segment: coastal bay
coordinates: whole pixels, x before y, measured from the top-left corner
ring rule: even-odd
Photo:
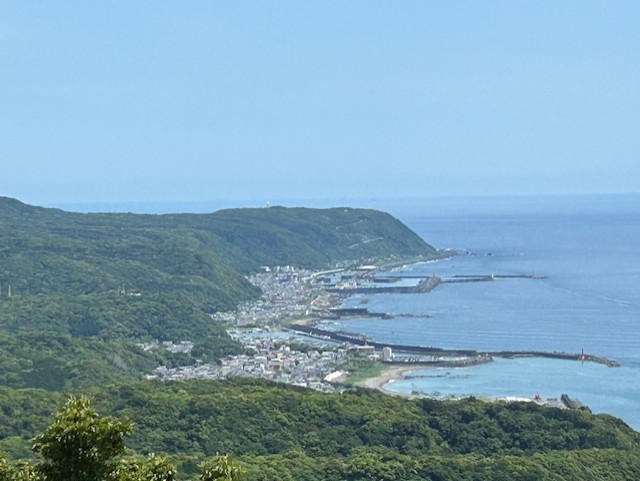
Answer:
[[[370,311],[428,313],[429,317],[398,317],[391,320],[353,319],[339,321],[338,328],[369,336],[376,341],[403,344],[419,344],[453,349],[508,350],[584,351],[618,360],[622,367],[614,368],[576,361],[527,359],[497,360],[489,365],[443,370],[451,374],[439,378],[427,377],[392,383],[385,388],[406,393],[415,388],[426,393],[438,392],[444,395],[531,396],[538,394],[554,398],[565,392],[579,398],[596,412],[614,414],[636,428],[640,427],[640,335],[640,327],[635,321],[640,315],[640,292],[635,288],[640,282],[640,256],[632,241],[640,236],[640,204],[627,197],[586,197],[548,200],[520,199],[509,205],[490,199],[472,206],[442,202],[436,205],[399,204],[389,209],[434,245],[467,250],[470,254],[436,262],[408,265],[392,272],[420,275],[485,274],[540,274],[548,277],[532,283],[521,278],[479,283],[444,284],[426,294],[353,296],[345,301],[344,306],[358,306],[365,298]],[[536,377],[541,371],[549,376]]]
[[[415,397],[412,393],[408,393],[404,391],[393,390],[388,388],[390,383],[403,378],[405,374],[414,370],[428,367],[417,364],[409,366],[389,365],[384,367],[380,375],[374,377],[370,377],[356,383],[357,386],[373,389],[377,389],[392,395],[396,395],[406,397]]]

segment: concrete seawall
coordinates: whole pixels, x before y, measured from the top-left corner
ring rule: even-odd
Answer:
[[[501,358],[534,357],[593,362],[605,365],[609,367],[619,367],[620,365],[617,361],[600,356],[590,354],[526,350],[516,351],[482,351],[462,349],[446,349],[434,347],[383,343],[371,340],[367,337],[325,330],[312,326],[293,323],[289,326],[290,330],[317,337],[327,338],[356,345],[368,345],[378,349],[389,347],[398,352],[444,357],[448,356],[453,357],[459,356],[471,358],[485,356],[490,358],[497,357]]]
[[[380,287],[373,287],[365,286],[342,288],[327,288],[326,290],[331,293],[343,295],[364,294],[398,293],[404,293],[408,294],[429,292],[439,285],[442,281],[439,277],[435,276],[424,278],[415,286],[397,286],[387,285]]]

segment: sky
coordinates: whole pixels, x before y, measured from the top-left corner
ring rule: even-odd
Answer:
[[[281,199],[380,198],[450,195],[640,193],[640,2],[484,1],[282,1],[267,2],[219,1],[90,2],[82,1],[0,1],[0,194],[38,205],[119,202],[265,201]]]

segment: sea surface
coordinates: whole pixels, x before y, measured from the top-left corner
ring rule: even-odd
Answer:
[[[492,363],[473,367],[435,369],[413,372],[411,379],[393,381],[385,388],[405,392],[415,390],[434,395],[524,396],[558,397],[564,393],[579,399],[597,413],[609,413],[621,418],[636,429],[640,429],[640,195],[604,196],[480,198],[450,198],[401,202],[377,207],[389,210],[435,247],[463,249],[471,254],[435,262],[414,264],[398,269],[396,273],[448,276],[464,274],[540,275],[545,279],[503,279],[490,282],[442,284],[430,293],[357,295],[346,300],[345,306],[365,305],[372,311],[413,314],[418,317],[397,317],[393,319],[357,319],[341,321],[340,329],[366,334],[378,341],[394,343],[483,350],[538,350],[596,354],[618,360],[623,366],[613,369],[596,363],[533,358],[509,360],[497,359]]]
[[[600,195],[596,196],[520,197],[460,197],[388,200],[364,200],[342,199],[313,202],[291,200],[279,203],[286,205],[372,207],[390,212],[418,233],[426,241],[439,248],[463,249],[472,254],[436,262],[411,265],[396,271],[419,275],[492,274],[541,275],[546,279],[506,279],[489,282],[441,285],[428,294],[381,294],[351,297],[345,302],[348,307],[365,305],[372,311],[410,313],[414,316],[387,320],[365,319],[342,321],[340,328],[369,335],[377,340],[398,343],[483,350],[537,350],[581,352],[609,357],[622,363],[621,368],[610,368],[595,363],[532,358],[511,360],[497,359],[492,363],[473,367],[437,369],[412,372],[412,378],[389,383],[388,389],[405,392],[416,390],[435,395],[523,396],[559,397],[563,392],[579,399],[597,413],[611,413],[640,431],[640,195]],[[178,212],[209,212],[229,206],[229,202],[211,202],[194,203],[58,205],[68,210],[85,211]]]

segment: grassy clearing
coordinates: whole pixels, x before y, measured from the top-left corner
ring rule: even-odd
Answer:
[[[372,360],[365,357],[356,356],[352,356],[346,364],[341,367],[349,373],[344,381],[345,384],[354,384],[368,378],[380,376],[384,367],[381,362]]]

